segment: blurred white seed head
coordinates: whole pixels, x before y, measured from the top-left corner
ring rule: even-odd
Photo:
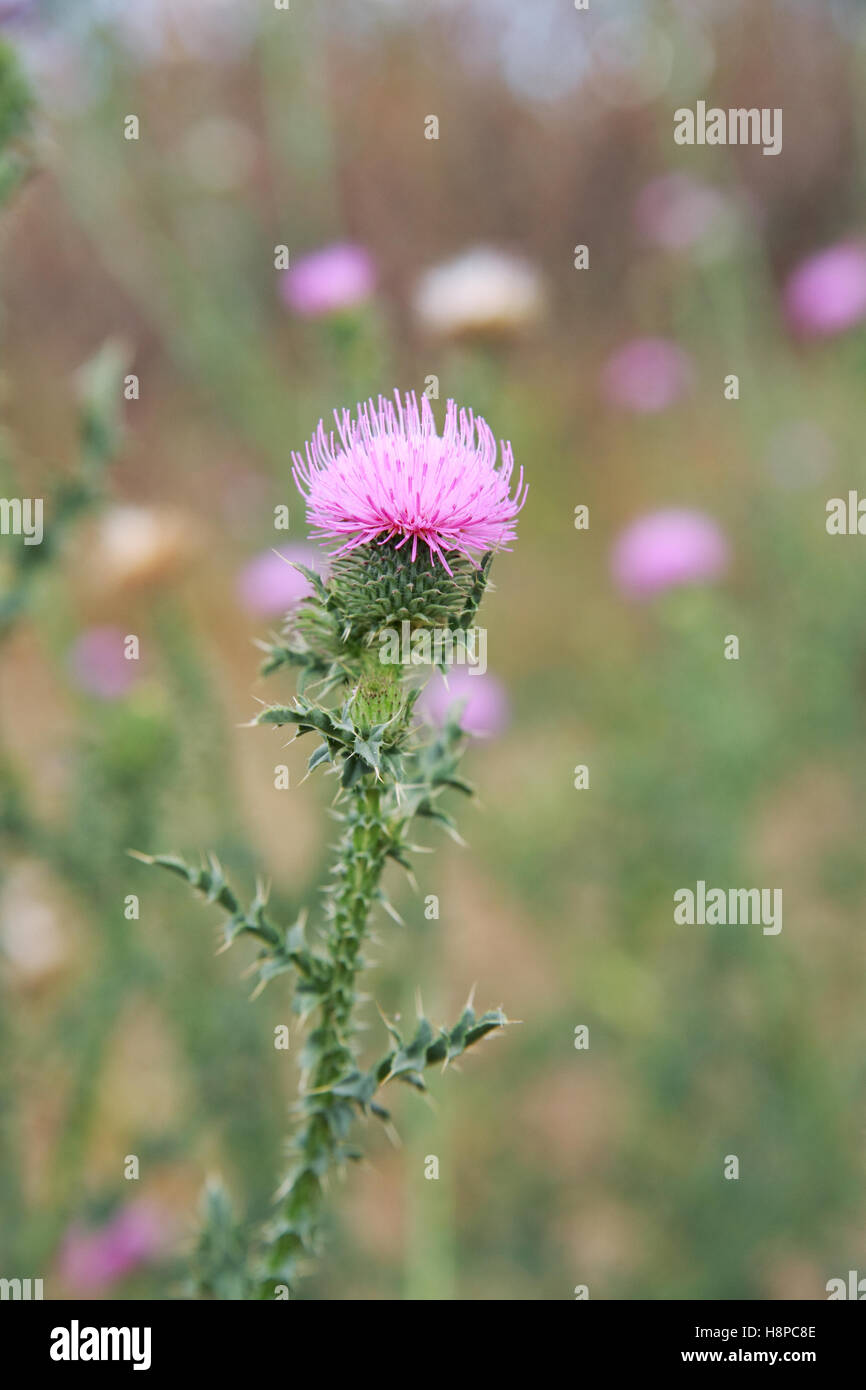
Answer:
[[[70,957],[71,942],[63,930],[59,903],[55,901],[51,883],[39,865],[25,861],[15,866],[8,874],[0,892],[0,952],[21,984],[39,985],[64,968]]]
[[[118,505],[107,510],[100,518],[96,527],[95,542],[90,552],[90,566],[101,587],[110,591],[146,587],[170,581],[183,569],[188,559],[198,548],[200,538],[198,522],[178,510],[132,505]]]
[[[417,283],[413,298],[414,311],[421,329],[433,335],[457,338],[478,336],[507,337],[518,334],[538,320],[544,310],[545,296],[543,281],[537,269],[527,260],[494,247],[478,246],[425,272]]]

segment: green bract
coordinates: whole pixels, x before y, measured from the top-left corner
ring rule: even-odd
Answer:
[[[370,544],[351,550],[334,560],[329,588],[335,610],[350,640],[367,640],[383,628],[408,620],[413,627],[460,626],[469,607],[474,612],[478,602],[475,592],[479,571],[466,556],[454,555],[450,561],[452,574],[448,575],[441,564],[433,565],[426,549],[412,561],[408,544],[399,550],[390,545]]]
[[[282,640],[263,646],[268,655],[261,672],[266,675],[287,664],[301,669],[300,690],[312,679],[321,680],[323,692],[359,678],[368,663],[366,654],[385,628],[396,629],[406,620],[414,628],[447,628],[455,632],[470,628],[488,582],[492,554],[486,555],[478,566],[462,556],[451,556],[452,576],[420,554],[413,563],[406,549],[375,545],[362,546],[336,559],[327,581],[301,564],[294,565],[311,584],[313,594],[289,615]]]

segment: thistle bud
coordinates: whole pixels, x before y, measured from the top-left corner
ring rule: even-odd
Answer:
[[[382,628],[409,621],[412,627],[458,627],[467,609],[477,607],[476,591],[479,579],[478,567],[466,556],[451,557],[451,575],[441,566],[432,566],[428,554],[419,554],[413,559],[407,550],[373,543],[346,552],[334,561],[329,589],[343,629],[351,637],[367,640]]]

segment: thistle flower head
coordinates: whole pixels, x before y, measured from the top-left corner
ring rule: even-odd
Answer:
[[[65,1283],[79,1290],[96,1290],[116,1283],[139,1266],[156,1260],[165,1246],[168,1228],[163,1213],[140,1202],[121,1209],[104,1225],[91,1231],[78,1224],[68,1229],[60,1254],[60,1272]]]
[[[104,700],[121,699],[138,680],[137,662],[126,660],[124,652],[125,635],[123,628],[107,625],[88,629],[78,638],[70,654],[70,666],[73,680],[79,688]]]
[[[832,246],[809,257],[792,273],[784,289],[784,305],[789,324],[795,333],[804,338],[829,337],[854,327],[866,317],[866,246],[856,240]]]
[[[449,716],[455,715],[455,706],[459,705],[458,723],[465,733],[481,738],[501,735],[508,726],[510,717],[509,702],[504,686],[493,674],[456,667],[448,671],[447,679],[438,671],[423,689],[418,704],[418,711],[432,725],[443,729]]]
[[[502,443],[498,465],[496,440],[486,421],[448,400],[443,434],[438,435],[429,399],[423,397],[420,408],[413,392],[402,401],[397,391],[393,402],[382,397],[358,406],[355,417],[347,410],[335,415],[339,440],[320,423],[303,456],[293,454],[295,482],[307,502],[307,516],[317,538],[344,540],[337,554],[371,543],[410,549],[413,563],[421,546],[427,546],[432,564],[438,559],[450,574],[448,555],[453,551],[473,559],[475,554],[502,549],[514,538],[516,517],[527,495],[521,470],[512,496],[513,459],[510,444]]]
[[[342,243],[326,247],[303,257],[284,274],[281,284],[282,297],[289,308],[304,318],[323,318],[353,308],[369,299],[374,291],[376,282],[376,269],[370,254],[361,246],[350,243]]]
[[[711,582],[724,574],[730,564],[730,549],[725,535],[712,517],[698,511],[671,508],[644,515],[629,525],[618,538],[612,554],[612,570],[619,589],[631,598],[647,598],[678,585]]]
[[[237,593],[243,607],[250,613],[265,617],[276,617],[293,608],[312,592],[310,584],[302,572],[296,568],[297,562],[314,572],[322,568],[320,554],[312,545],[288,544],[277,551],[272,549],[255,555],[241,570],[237,580]]]
[[[663,411],[676,403],[688,391],[694,375],[690,357],[675,343],[661,338],[640,338],[629,341],[607,360],[601,375],[602,393],[610,405],[629,411],[648,414]]]
[[[738,229],[740,211],[735,202],[720,189],[704,183],[683,172],[670,172],[655,177],[643,187],[636,201],[634,214],[638,232],[644,240],[671,252],[694,251],[701,261],[712,261],[730,250]]]

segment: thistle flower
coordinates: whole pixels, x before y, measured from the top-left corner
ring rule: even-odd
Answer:
[[[702,259],[711,259],[729,250],[738,222],[738,210],[735,204],[719,189],[679,172],[672,172],[655,177],[640,191],[634,207],[635,224],[643,239],[670,252],[698,251]]]
[[[677,344],[662,338],[644,338],[632,340],[616,352],[606,363],[601,376],[602,393],[611,405],[638,413],[657,413],[672,405],[686,393],[692,382],[693,372],[690,358]]]
[[[450,1062],[509,1022],[500,1008],[476,1017],[471,997],[454,1027],[435,1030],[419,1006],[417,1027],[411,1037],[387,1020],[388,1052],[369,1065],[362,1062],[359,980],[374,911],[379,906],[395,917],[381,880],[390,861],[410,868],[410,823],[433,820],[455,835],[454,821],[437,803],[444,792],[471,792],[457,773],[469,723],[462,730],[452,718],[426,739],[412,715],[419,692],[400,665],[383,660],[375,636],[394,622],[425,628],[435,624],[467,631],[484,593],[494,552],[514,537],[516,517],[526,496],[521,473],[513,493],[511,447],[503,443],[497,464],[497,444],[486,422],[448,401],[443,433],[438,435],[429,402],[395,393],[394,402],[381,398],[336,415],[336,436],[320,424],[303,457],[293,454],[294,472],[317,537],[342,541],[326,580],[309,568],[302,574],[312,590],[291,615],[282,640],[267,645],[263,674],[295,666],[300,685],[292,705],[266,705],[251,722],[315,736],[307,770],[324,767],[340,777],[335,814],[343,826],[325,896],[324,922],[316,947],[307,946],[303,917],[289,926],[271,918],[262,888],[246,909],[213,856],[198,870],[175,855],[134,855],[179,876],[226,914],[225,944],[250,936],[260,943],[257,993],[273,976],[294,972],[298,1012],[316,1017],[303,1046],[298,1122],[289,1147],[290,1167],[276,1194],[276,1213],[252,1240],[221,1199],[208,1199],[193,1286],[205,1296],[273,1298],[277,1287],[291,1287],[321,1248],[329,1175],[362,1154],[349,1136],[355,1119],[372,1114],[390,1120],[379,1093],[394,1079],[423,1091],[426,1067]],[[494,685],[478,691],[466,690],[486,733],[502,722],[504,701]]]
[[[507,337],[525,328],[538,318],[543,310],[545,297],[539,273],[528,261],[492,247],[479,246],[471,249],[450,261],[430,269],[421,276],[415,289],[413,305],[416,316],[423,329],[432,334],[457,338],[478,336]]]
[[[376,283],[375,266],[368,252],[361,246],[350,243],[338,243],[303,257],[281,276],[280,291],[285,304],[301,317],[310,318],[326,317],[354,307],[370,298]]]
[[[90,1230],[79,1224],[73,1225],[67,1232],[60,1254],[60,1273],[64,1283],[79,1291],[95,1291],[111,1286],[139,1267],[156,1259],[164,1247],[166,1233],[164,1221],[155,1209],[141,1202],[121,1209],[102,1227]]]
[[[127,660],[124,654],[124,630],[110,626],[102,626],[89,629],[75,643],[70,656],[71,673],[75,682],[82,690],[106,700],[112,700],[124,696],[138,679],[138,662]]]
[[[448,400],[443,435],[438,435],[429,401],[425,396],[419,408],[414,392],[406,395],[404,404],[395,390],[395,404],[384,398],[358,406],[355,419],[348,410],[335,414],[340,446],[321,421],[303,457],[293,452],[295,482],[307,502],[307,517],[317,539],[346,539],[336,555],[373,542],[383,545],[393,540],[396,551],[410,543],[413,563],[421,545],[427,545],[431,562],[439,559],[450,575],[449,552],[469,557],[505,548],[514,537],[516,518],[527,496],[521,469],[513,496],[510,489],[513,464],[511,445],[502,441],[498,467],[496,439],[485,421]]]
[[[464,668],[454,668],[449,671],[447,680],[437,672],[423,689],[417,705],[418,712],[430,723],[438,727],[444,727],[449,714],[460,703],[459,725],[467,733],[477,737],[492,737],[503,733],[509,722],[509,705],[505,689],[497,678],[487,673],[471,672]]]
[[[615,543],[611,565],[614,578],[619,588],[630,598],[647,598],[676,585],[703,582],[718,578],[728,568],[729,548],[727,540],[715,521],[704,513],[683,509],[665,509],[643,516],[626,528]]]
[[[16,20],[25,16],[29,10],[33,10],[35,6],[35,0],[0,0],[0,24],[10,21]]]
[[[786,284],[783,297],[786,316],[793,331],[801,337],[828,337],[850,329],[866,317],[866,246],[855,241],[835,245],[809,257],[794,271]]]
[[[260,553],[245,565],[238,576],[237,589],[241,604],[250,614],[271,618],[284,613],[312,592],[309,581],[293,565],[299,562],[309,569],[321,569],[321,561],[317,551],[312,546],[286,545],[278,552],[271,550]]]

